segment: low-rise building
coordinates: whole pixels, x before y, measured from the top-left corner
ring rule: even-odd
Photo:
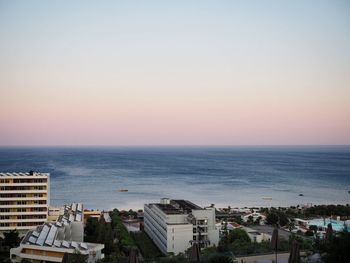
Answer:
[[[21,242],[19,247],[11,249],[10,254],[11,260],[14,262],[20,262],[24,259],[37,263],[54,262],[61,262],[66,258],[73,254],[78,253],[86,259],[88,263],[93,263],[103,258],[102,250],[105,246],[103,244],[89,243],[83,242],[84,233],[83,220],[83,207],[81,203],[64,206],[63,214],[59,215],[57,221],[51,223],[47,222],[33,230],[29,230]]]
[[[184,252],[191,246],[191,242],[199,242],[202,247],[214,245],[218,245],[219,239],[219,231],[216,227],[215,207],[202,208],[186,200],[171,200],[166,198],[162,198],[160,203],[145,204],[144,209],[144,227],[145,231],[163,253],[172,253],[176,254]]]
[[[86,210],[83,212],[84,216],[84,223],[86,224],[88,219],[91,218],[96,218],[98,221],[101,217],[102,213],[102,211],[96,210]]]
[[[260,243],[264,241],[270,241],[272,237],[270,234],[264,233],[251,228],[246,227],[242,227],[243,230],[246,231],[251,241],[254,242]]]

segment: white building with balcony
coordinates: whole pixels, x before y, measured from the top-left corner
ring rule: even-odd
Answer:
[[[18,229],[16,230],[28,230],[42,224],[48,220],[48,209],[50,197],[50,178],[48,173],[38,173],[32,171],[28,173],[0,173],[0,233],[3,231]]]
[[[216,227],[215,207],[202,208],[186,200],[171,200],[166,198],[162,198],[160,203],[145,204],[144,209],[144,227],[145,231],[158,247],[164,254],[171,253],[177,254],[185,252],[191,245],[191,242],[199,242],[202,247],[218,245],[219,239],[219,231]]]

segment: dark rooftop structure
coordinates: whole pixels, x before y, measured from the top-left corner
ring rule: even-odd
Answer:
[[[192,212],[192,210],[204,209],[197,205],[187,200],[170,200],[170,203],[165,204],[163,203],[158,203],[153,205],[155,205],[161,209],[165,214],[173,214],[171,215],[178,214],[188,214]]]
[[[175,207],[179,206],[179,208],[189,213],[193,210],[200,209],[204,209],[197,205],[187,200],[171,200],[171,205],[172,203]]]

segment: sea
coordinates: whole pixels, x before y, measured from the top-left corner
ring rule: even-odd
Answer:
[[[55,206],[73,202],[82,202],[85,208],[107,210],[115,208],[122,209],[142,209],[144,204],[158,202],[161,198],[186,199],[204,207],[213,204],[217,207],[259,207],[325,204],[350,204],[350,146],[278,146],[182,147],[167,147],[0,147],[0,172],[27,172],[31,170],[50,173],[50,204]]]

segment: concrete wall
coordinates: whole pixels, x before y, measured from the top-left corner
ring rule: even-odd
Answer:
[[[183,253],[184,252],[191,246],[190,242],[193,238],[193,225],[191,224],[185,224],[183,225],[169,225],[167,229],[167,253],[172,252],[175,254]]]

